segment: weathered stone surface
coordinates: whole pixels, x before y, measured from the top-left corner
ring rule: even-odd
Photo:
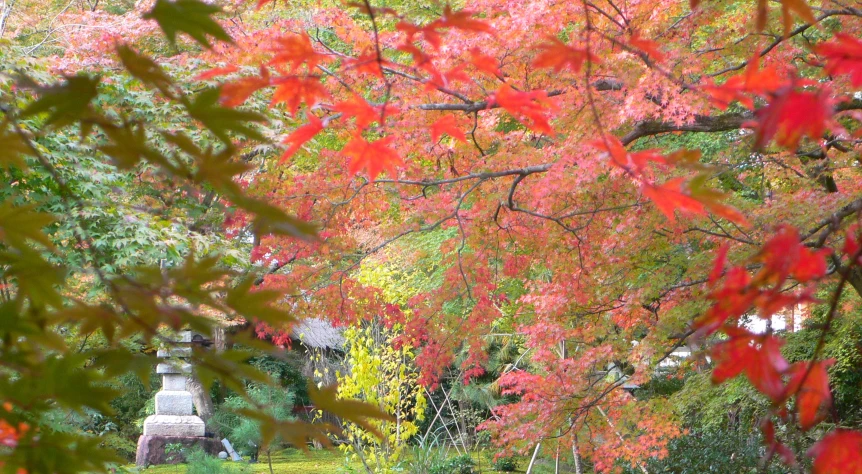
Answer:
[[[157,355],[159,358],[178,357],[190,357],[192,354],[192,347],[176,346],[171,347],[161,348],[157,350]]]
[[[186,391],[186,376],[183,374],[165,374],[162,376],[163,386],[162,390],[171,391]]]
[[[228,457],[228,453],[224,451],[220,451],[218,454],[218,458],[222,460],[226,460]]]
[[[177,464],[185,461],[185,454],[181,452],[169,453],[165,453],[165,449],[168,444],[178,444],[182,445],[186,453],[191,451],[195,447],[199,447],[208,453],[215,455],[222,449],[221,444],[215,438],[194,437],[156,436],[144,435],[139,438],[136,457],[136,466],[143,468],[153,465],[166,464]]]
[[[185,416],[193,414],[193,402],[192,395],[186,391],[172,391],[162,390],[155,395],[155,411],[156,415],[172,415]]]
[[[187,363],[166,363],[159,363],[156,368],[156,372],[163,375],[166,374],[187,374],[191,372],[191,365]]]
[[[199,417],[195,416],[157,415],[152,415],[145,420],[143,432],[144,436],[151,436],[158,435],[162,436],[201,437],[205,435],[205,424]]]

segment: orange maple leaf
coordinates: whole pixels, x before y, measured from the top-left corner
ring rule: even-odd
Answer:
[[[493,28],[486,22],[472,18],[474,13],[468,10],[462,10],[455,12],[451,11],[451,6],[447,4],[444,8],[443,14],[441,18],[433,22],[429,25],[438,28],[454,28],[466,31],[471,31],[476,32],[493,34]]]
[[[782,6],[782,17],[785,37],[789,34],[793,25],[793,19],[790,13],[794,12],[807,22],[813,25],[817,21],[811,9],[804,0],[779,0]],[[763,30],[766,25],[768,10],[768,0],[758,0],[757,13],[757,30]],[[690,0],[690,4],[693,9],[698,7],[702,0]]]
[[[558,72],[570,67],[575,73],[579,71],[585,61],[590,61],[594,63],[598,63],[600,59],[585,49],[571,47],[555,37],[548,37],[549,42],[537,46],[541,53],[533,60],[533,65],[540,68],[550,68]]]
[[[810,448],[807,454],[814,458],[813,469],[813,474],[862,474],[862,433],[844,429],[836,429],[823,437],[820,441]]]
[[[788,86],[788,80],[780,76],[774,66],[767,66],[761,69],[759,52],[755,54],[749,61],[743,74],[731,77],[723,85],[707,85],[703,87],[711,97],[714,105],[723,110],[727,108],[735,99],[750,109],[754,108],[754,100],[746,94],[764,95],[774,93]]]
[[[675,210],[701,215],[706,215],[703,203],[683,192],[682,188],[683,178],[674,178],[659,186],[645,182],[643,186],[643,192],[645,196],[654,202],[659,209],[671,223],[675,223]]]
[[[806,22],[814,25],[817,21],[813,14],[812,10],[804,0],[780,0],[782,8],[782,18],[784,29],[784,36],[788,36],[793,26],[793,20],[791,12],[795,12],[799,16]],[[758,0],[758,19],[757,21],[758,29],[764,30],[766,22],[766,5],[768,0]]]
[[[241,104],[256,91],[271,85],[271,81],[269,72],[265,67],[261,66],[260,71],[260,76],[243,77],[234,81],[223,84],[221,90],[221,100],[222,104],[228,107],[234,107]]]
[[[517,91],[507,84],[504,84],[495,92],[493,101],[517,118],[531,129],[537,132],[549,134],[553,133],[547,118],[545,114],[547,107],[551,105],[548,101],[546,91],[539,91],[523,92]]]
[[[633,153],[629,152],[618,138],[608,132],[603,138],[592,141],[590,145],[599,150],[606,152],[611,159],[612,164],[618,167],[636,175],[641,175],[649,162],[653,162],[661,164],[667,164],[667,159],[657,150],[651,149]]]
[[[321,54],[314,50],[310,38],[305,32],[284,37],[280,37],[275,40],[277,46],[273,48],[275,54],[268,64],[274,65],[289,65],[288,72],[292,72],[299,68],[303,63],[307,65],[309,73],[318,65],[330,59],[325,55]]]
[[[336,103],[333,107],[333,110],[342,113],[346,120],[351,117],[355,118],[356,124],[359,129],[363,129],[376,120],[380,120],[380,113],[376,108],[371,106],[367,101],[358,95],[354,94],[349,100]]]
[[[364,168],[373,182],[380,173],[385,170],[394,176],[396,172],[395,167],[403,165],[403,161],[396,151],[389,146],[394,139],[394,136],[388,136],[370,143],[357,133],[342,149],[342,154],[350,158],[349,171],[353,175]]]
[[[463,131],[458,126],[457,120],[455,116],[451,114],[448,114],[443,116],[432,124],[430,128],[432,141],[437,142],[444,133],[457,140],[466,143],[466,137]]]
[[[499,61],[494,57],[484,54],[477,48],[472,48],[469,52],[471,56],[470,62],[480,71],[484,72],[497,77],[501,77],[502,74],[499,68]]]
[[[787,396],[796,394],[796,406],[799,417],[799,422],[802,429],[807,431],[825,418],[828,409],[832,403],[832,398],[830,390],[827,368],[833,364],[833,359],[813,362],[796,362],[790,369],[791,377],[786,390]]]
[[[405,42],[410,44],[416,36],[420,36],[435,49],[439,49],[442,42],[442,38],[435,28],[434,23],[422,27],[408,22],[403,21],[396,24],[396,29],[405,33],[406,37]]]
[[[367,73],[382,79],[384,78],[383,68],[388,62],[384,59],[379,58],[375,51],[367,51],[357,57],[345,60],[344,65],[346,68],[353,69],[361,73]]]
[[[628,41],[629,46],[644,53],[649,57],[657,61],[662,61],[664,58],[664,54],[660,51],[658,42],[640,36],[639,32],[634,32]]]
[[[319,100],[324,99],[329,96],[328,92],[316,77],[309,77],[285,76],[272,79],[272,84],[277,86],[271,101],[272,106],[279,103],[285,103],[291,115],[294,115],[303,101],[308,108],[313,107]]]
[[[302,145],[309,141],[321,131],[324,127],[323,122],[314,115],[308,114],[309,123],[298,128],[283,140],[283,144],[289,145],[279,160],[279,164],[283,163],[300,149]]]
[[[855,87],[862,86],[862,40],[853,37],[847,34],[839,33],[835,35],[836,41],[818,45],[816,51],[826,58],[826,73],[831,75],[846,74],[850,74],[851,84]]]

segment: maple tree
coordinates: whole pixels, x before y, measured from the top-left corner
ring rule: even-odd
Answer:
[[[773,405],[761,428],[768,452],[792,466],[802,460],[776,435],[775,422],[812,430],[828,417],[832,397],[828,382],[830,361],[821,358],[822,336],[810,361],[789,364],[781,353],[781,334],[755,334],[738,323],[754,310],[761,319],[801,304],[825,304],[824,336],[834,320],[852,311],[840,305],[849,287],[862,296],[858,219],[862,209],[858,165],[862,101],[855,92],[862,83],[862,10],[836,1],[782,0],[778,9],[765,2],[664,2],[659,11],[649,2],[533,2],[523,5],[486,0],[414,11],[406,5],[349,4],[349,8],[313,7],[313,18],[280,14],[289,8],[267,0],[229,5],[261,22],[252,32],[212,19],[217,7],[194,0],[162,0],[139,8],[156,22],[143,23],[141,38],[158,25],[171,43],[182,43],[184,34],[210,48],[175,59],[207,64],[197,78],[200,88],[219,84],[184,102],[188,112],[225,142],[262,140],[243,104],[262,99],[281,115],[268,136],[283,136],[279,152],[252,155],[259,172],[241,182],[242,192],[318,227],[318,240],[295,239],[297,222],[259,225],[253,258],[264,271],[260,287],[286,296],[296,314],[327,315],[343,325],[394,313],[404,318],[402,341],[419,350],[420,381],[433,388],[461,350],[468,352],[457,369],[466,381],[484,372],[486,337],[502,324],[520,337],[531,370],[511,369],[498,380],[504,393],[516,397],[483,425],[505,449],[525,452],[545,441],[592,460],[597,471],[613,470],[612,459],[643,469],[643,458],[664,456],[667,441],[681,432],[659,401],[641,402],[621,389],[624,383],[644,383],[675,348],[693,339],[709,345],[716,384],[743,374]],[[392,246],[422,232],[440,236],[441,281],[393,309],[379,286],[361,281],[356,270],[372,255],[384,258]],[[809,451],[815,473],[862,471],[858,433],[840,428],[824,435]],[[225,230],[238,234],[249,228],[260,209],[235,196],[236,209]],[[46,102],[28,109],[34,114],[57,109],[51,120],[62,120],[83,105]],[[418,265],[427,250],[401,246],[407,265]],[[70,72],[95,63],[64,58],[54,66]],[[231,175],[213,182],[232,197],[239,190]],[[173,99],[171,90],[138,70],[139,77]],[[94,86],[81,78],[68,84],[88,93]]]
[[[296,45],[284,54],[276,45],[266,65],[278,73],[294,75],[304,61],[309,66],[301,81],[315,80],[326,86],[326,96],[306,86],[295,87],[309,121],[286,139],[291,157],[303,146],[320,157],[309,170],[251,184],[275,202],[290,203],[296,215],[321,223],[326,240],[313,246],[276,239],[262,241],[272,262],[296,262],[273,283],[290,292],[318,290],[299,304],[349,322],[367,311],[376,289],[358,285],[351,272],[358,262],[412,233],[451,228],[458,230],[442,247],[447,290],[417,295],[410,301],[412,341],[425,347],[418,362],[432,385],[461,344],[473,349],[462,371],[481,370],[483,337],[500,317],[511,317],[539,369],[506,373],[500,382],[521,401],[498,409],[499,419],[486,424],[501,444],[526,449],[523,439],[575,439],[587,424],[603,426],[607,446],[633,462],[660,451],[675,429],[640,413],[629,444],[614,426],[624,425],[630,400],[619,388],[623,379],[598,383],[589,376],[607,366],[631,367],[634,380],[645,380],[669,347],[667,335],[677,333],[674,343],[722,330],[730,339],[715,344],[715,382],[743,373],[780,408],[795,395],[798,421],[807,430],[822,420],[830,401],[824,360],[790,365],[782,360],[779,336],[753,334],[736,326],[736,320],[755,307],[762,318],[813,299],[811,291],[793,292],[788,287],[841,280],[832,301],[837,301],[846,283],[862,291],[862,275],[851,253],[844,259],[826,250],[842,241],[839,231],[858,215],[857,174],[859,100],[851,93],[858,84],[858,10],[846,6],[786,1],[776,22],[765,1],[757,3],[755,24],[739,27],[753,12],[745,1],[726,6],[675,2],[656,15],[645,6],[586,2],[508,10],[493,2],[472,2],[468,12],[442,8],[437,17],[415,20],[391,9],[356,3],[354,14],[324,10],[313,42],[308,33],[273,34],[279,43]],[[727,270],[726,284],[711,295],[718,303],[693,323],[680,317],[708,295],[696,286],[719,280],[725,269],[709,270],[709,260],[723,244],[735,259],[763,247],[755,261]],[[683,141],[667,133],[720,133],[727,149],[707,156],[680,148]],[[770,450],[792,461],[784,446],[769,435]],[[243,61],[226,46],[214,60]],[[776,26],[777,33],[764,43],[756,33]],[[507,278],[523,283],[518,292],[504,291]],[[672,150],[645,149],[651,138]],[[701,248],[681,258],[679,245]],[[798,64],[789,60],[800,54],[813,55]],[[806,32],[815,35],[816,45],[806,45]],[[222,100],[236,100],[228,89]],[[800,205],[816,211],[799,214]],[[832,39],[826,30],[842,31]]]

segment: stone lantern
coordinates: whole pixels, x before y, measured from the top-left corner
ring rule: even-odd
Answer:
[[[211,453],[217,453],[220,446],[217,440],[205,437],[205,422],[195,414],[192,395],[186,388],[187,375],[191,373],[191,365],[183,360],[191,355],[193,338],[191,331],[181,331],[177,340],[170,345],[158,350],[158,357],[166,359],[157,365],[156,372],[162,377],[162,389],[155,395],[155,414],[147,418],[144,423],[143,433],[138,442],[136,464],[140,467],[157,464],[172,464],[184,461],[184,456],[175,454],[171,456],[165,452],[165,446],[178,444],[186,448],[198,446]]]

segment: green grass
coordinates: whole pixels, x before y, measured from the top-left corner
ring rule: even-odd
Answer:
[[[350,472],[345,466],[345,455],[337,450],[311,450],[306,453],[296,449],[287,449],[272,455],[272,465],[274,473],[283,474],[317,473],[324,474],[338,474]],[[261,454],[258,463],[252,464],[245,462],[235,462],[225,461],[226,465],[232,468],[232,472],[239,474],[254,473],[269,473],[269,467],[265,453]],[[152,466],[139,472],[149,474],[178,474],[186,472],[186,465],[162,465]],[[355,472],[360,472],[361,464],[351,463],[348,467],[353,468]]]

